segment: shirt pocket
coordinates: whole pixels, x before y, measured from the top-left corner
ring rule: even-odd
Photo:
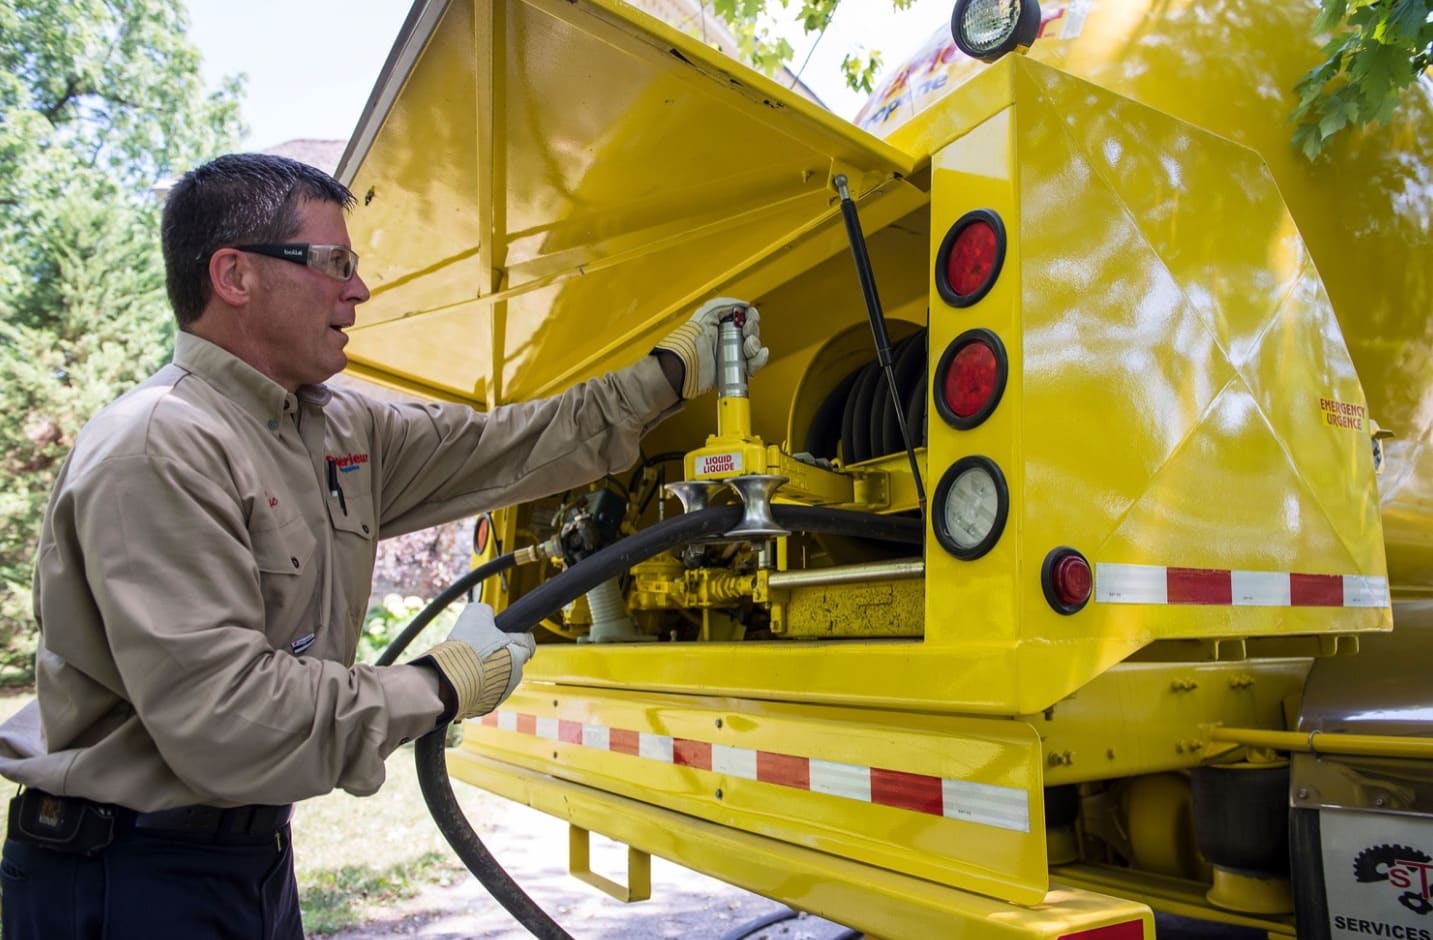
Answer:
[[[308,600],[304,586],[312,583],[311,569],[316,563],[317,540],[301,515],[276,528],[255,530],[250,533],[256,563],[259,570],[261,587],[268,622],[275,622],[275,612],[284,610],[296,604],[306,608]]]
[[[328,514],[332,525],[336,533],[346,533],[371,542],[376,536],[376,525],[371,497],[367,492],[357,491],[343,491],[342,497],[330,493],[327,499]]]

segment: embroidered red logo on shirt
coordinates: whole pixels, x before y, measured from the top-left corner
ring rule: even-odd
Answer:
[[[279,502],[277,498],[271,495],[268,498],[268,504],[270,508],[276,508]]]
[[[369,461],[369,457],[368,453],[357,453],[340,457],[330,456],[328,459],[332,461],[339,471],[346,473],[357,470],[361,465],[365,464]]]

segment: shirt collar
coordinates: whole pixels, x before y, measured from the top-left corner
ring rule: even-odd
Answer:
[[[293,395],[245,362],[217,345],[191,333],[181,331],[177,334],[173,361],[176,366],[198,376],[245,410],[273,428],[283,415],[293,413],[301,403],[323,407],[332,395],[325,385],[306,385],[299,388],[297,394]]]

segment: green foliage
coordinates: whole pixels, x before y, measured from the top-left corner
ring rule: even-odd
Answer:
[[[0,677],[27,677],[34,649],[29,585],[40,519],[59,466],[85,419],[164,362],[172,346],[173,325],[165,297],[154,186],[232,145],[239,133],[236,78],[214,95],[205,95],[198,74],[199,55],[185,37],[186,17],[181,0],[0,0],[0,485]]]
[[[382,602],[371,607],[367,612],[357,651],[357,662],[374,663],[381,654],[427,604],[421,597],[391,593],[384,596]],[[437,615],[433,620],[408,646],[408,652],[402,659],[412,658],[416,653],[441,641],[450,632],[461,605],[455,604]]]
[[[712,10],[737,39],[738,48],[727,52],[767,74],[773,74],[790,60],[794,51],[788,40],[773,32],[770,0],[712,0]],[[881,52],[858,49],[844,56],[841,66],[848,87],[870,93],[881,66]],[[818,43],[844,0],[800,0],[792,18],[806,36],[816,32]],[[893,10],[906,10],[914,0],[889,0]],[[791,10],[791,0],[776,0],[783,14]]]
[[[1295,88],[1300,98],[1291,118],[1297,125],[1293,143],[1311,160],[1318,156],[1326,142],[1344,129],[1390,118],[1403,90],[1417,81],[1433,60],[1433,0],[1322,0],[1322,10],[1314,29],[1319,34],[1332,34],[1324,49],[1325,61],[1305,75]]]

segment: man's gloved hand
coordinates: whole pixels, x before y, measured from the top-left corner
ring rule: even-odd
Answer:
[[[535,652],[535,641],[530,633],[506,634],[496,626],[492,607],[475,601],[467,605],[459,616],[447,640],[430,649],[426,656],[440,673],[441,680],[450,687],[456,698],[456,711],[451,720],[458,721],[490,712],[509,696],[521,679],[523,666]]]
[[[744,353],[748,377],[754,374],[769,360],[769,350],[761,344],[759,333],[759,314],[756,308],[743,301],[730,298],[715,298],[701,305],[688,321],[663,338],[653,350],[667,350],[680,359],[684,368],[684,376],[680,395],[682,399],[691,399],[712,389],[716,383],[717,365],[718,323],[739,308],[745,308],[745,321],[742,328]]]

